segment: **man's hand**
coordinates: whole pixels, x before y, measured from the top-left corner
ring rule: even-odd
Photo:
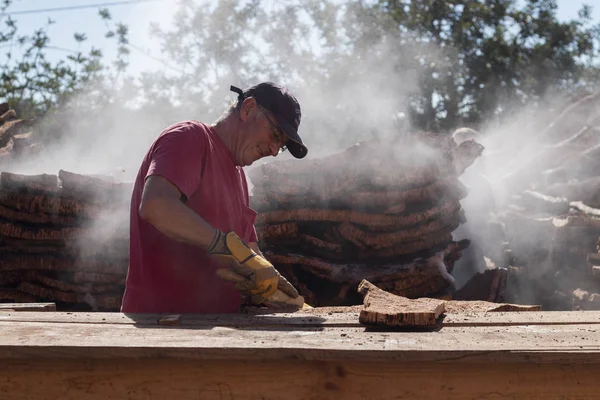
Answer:
[[[236,281],[235,286],[241,293],[249,298],[255,304],[261,304],[274,294],[278,289],[287,295],[296,299],[299,295],[296,289],[283,277],[279,273],[269,261],[255,252],[232,231],[225,234],[217,229],[212,244],[208,247],[208,252],[212,255],[223,260],[231,269],[237,275],[244,279]]]
[[[270,306],[294,306],[298,308],[309,307],[304,303],[304,299],[302,296],[298,295],[296,290],[281,274],[277,290],[274,294],[267,297],[263,294],[252,294],[252,292],[240,290],[242,296],[254,304],[264,304]],[[235,272],[234,268],[221,268],[216,271],[217,275],[222,279],[226,281],[231,282],[239,288],[237,284],[245,282],[245,278],[241,275]],[[232,261],[232,263],[236,263],[236,261]]]

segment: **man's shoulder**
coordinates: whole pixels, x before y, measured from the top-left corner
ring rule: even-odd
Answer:
[[[204,143],[211,142],[214,134],[211,126],[195,120],[183,120],[170,125],[164,129],[156,138],[154,142],[156,146],[166,141],[172,142],[185,141],[190,141]]]
[[[211,133],[211,129],[210,125],[204,123],[196,120],[184,120],[177,122],[170,125],[162,131],[161,136],[167,134],[176,132],[189,131],[198,131],[203,133],[210,134]]]

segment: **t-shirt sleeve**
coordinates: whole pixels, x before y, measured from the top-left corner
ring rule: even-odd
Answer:
[[[248,187],[247,178],[243,169],[240,170],[240,175],[243,187],[244,195],[244,201],[246,206],[255,213],[255,211],[251,209],[249,202],[249,194]],[[254,219],[253,218],[250,228],[249,237],[248,242],[258,242],[258,237],[254,223]]]
[[[188,199],[196,191],[200,184],[202,171],[209,143],[207,133],[199,126],[187,122],[176,124],[166,129],[157,140],[151,155],[151,161],[145,178],[154,175],[158,175],[173,183]]]
[[[250,237],[248,241],[251,243],[254,242],[258,242],[258,237],[255,226],[253,225],[251,228]]]

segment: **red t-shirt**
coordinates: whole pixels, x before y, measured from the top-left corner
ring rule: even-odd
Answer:
[[[237,311],[241,304],[241,297],[231,283],[225,282],[216,276],[215,271],[221,265],[209,256],[204,249],[172,240],[140,217],[138,212],[145,179],[152,175],[159,175],[176,185],[187,199],[186,204],[210,224],[224,232],[233,230],[248,243],[258,241],[254,225],[256,212],[249,207],[248,187],[243,168],[235,165],[231,154],[212,127],[196,121],[184,121],[171,126],[160,134],[146,155],[137,176],[132,195],[130,223],[130,263],[121,312],[156,313],[224,313]]]

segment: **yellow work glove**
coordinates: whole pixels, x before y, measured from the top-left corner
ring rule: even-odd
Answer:
[[[281,290],[277,290],[276,292],[265,300],[261,299],[257,299],[257,302],[260,302],[268,307],[272,308],[289,307],[294,307],[298,309],[313,308],[305,303],[303,297],[299,295],[298,297],[294,298],[290,297]],[[216,271],[217,275],[222,279],[229,282],[235,283],[245,280],[242,276],[233,271],[233,269],[225,268],[221,268]],[[278,288],[282,286],[282,281],[286,279],[281,275]],[[246,296],[249,300],[248,296]]]
[[[279,273],[268,260],[254,252],[235,232],[231,231],[226,234],[217,229],[214,239],[208,249],[210,254],[224,261],[237,274],[244,278],[235,283],[236,289],[246,296],[255,304],[260,304],[264,302],[278,290],[293,298],[297,298],[299,294],[295,288],[283,277]]]

